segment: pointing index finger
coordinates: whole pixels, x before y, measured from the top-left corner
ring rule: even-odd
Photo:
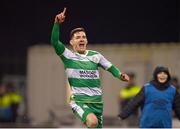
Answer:
[[[63,14],[65,14],[66,10],[66,6],[63,11]]]

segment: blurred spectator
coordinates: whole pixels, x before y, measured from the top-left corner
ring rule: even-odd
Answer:
[[[120,113],[121,111],[129,101],[130,100],[140,91],[140,86],[137,85],[135,81],[136,78],[134,73],[132,72],[130,73],[128,73],[128,74],[130,78],[129,82],[128,82],[127,86],[126,86],[122,89],[120,90],[119,95],[119,107]],[[126,120],[124,124],[126,125],[124,126],[131,127],[137,127],[138,125],[138,118],[137,120],[138,114],[138,110],[134,112],[133,115],[132,115]]]
[[[4,84],[0,84],[0,123],[2,123],[11,122],[12,118],[11,102],[11,100],[9,96],[7,94],[7,90],[5,85]]]
[[[10,97],[11,101],[11,105],[12,115],[11,122],[16,122],[18,115],[18,111],[19,105],[20,105],[22,101],[22,97],[17,91],[13,83],[11,82],[9,82],[6,84],[7,88],[7,95]]]
[[[174,75],[171,79],[171,84],[176,87],[176,88],[180,93],[180,86],[178,78],[175,76]]]
[[[171,76],[169,72],[168,67],[162,66],[157,66],[154,70],[153,75],[153,79],[144,85],[138,94],[130,101],[128,103],[119,115],[119,116],[122,120],[127,118],[128,117],[139,107],[141,107],[141,114],[139,126],[141,128],[172,128],[172,111],[174,111],[180,121],[180,94],[178,93],[176,88],[170,84],[171,78]]]
[[[176,76],[172,76],[174,77],[171,77],[171,84],[176,87],[177,90],[180,94],[180,87],[178,78]],[[177,118],[177,115],[176,117],[175,112],[173,112],[173,117],[176,118]]]

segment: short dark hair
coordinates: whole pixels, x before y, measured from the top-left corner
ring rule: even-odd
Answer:
[[[71,29],[70,35],[70,39],[72,39],[72,38],[74,34],[74,33],[82,31],[85,32],[85,29],[82,27],[78,27],[80,28],[76,28],[72,30]]]
[[[135,76],[136,76],[134,72],[127,72],[127,75],[131,78],[135,78]]]
[[[172,76],[171,79],[173,81],[178,82],[178,78],[176,76]]]

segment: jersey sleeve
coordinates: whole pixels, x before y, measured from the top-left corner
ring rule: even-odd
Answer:
[[[101,67],[102,67],[106,70],[110,72],[114,77],[120,78],[121,73],[119,69],[116,67],[110,62],[102,55],[100,53],[100,59],[99,63]]]
[[[60,27],[61,26],[57,23],[54,23],[54,24],[51,35],[51,43],[55,50],[57,55],[62,55],[65,50],[65,48],[64,44],[60,41],[59,42],[60,31],[59,33]]]
[[[112,66],[112,63],[107,60],[104,56],[99,53],[99,58],[100,56],[99,62],[100,66],[104,69],[106,70]]]
[[[115,77],[120,79],[121,74],[120,70],[115,66],[113,65],[108,69],[106,70],[108,71]]]

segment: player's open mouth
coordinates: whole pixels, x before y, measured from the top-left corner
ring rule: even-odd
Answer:
[[[84,43],[80,43],[79,46],[80,48],[84,48],[85,46],[85,44]]]

